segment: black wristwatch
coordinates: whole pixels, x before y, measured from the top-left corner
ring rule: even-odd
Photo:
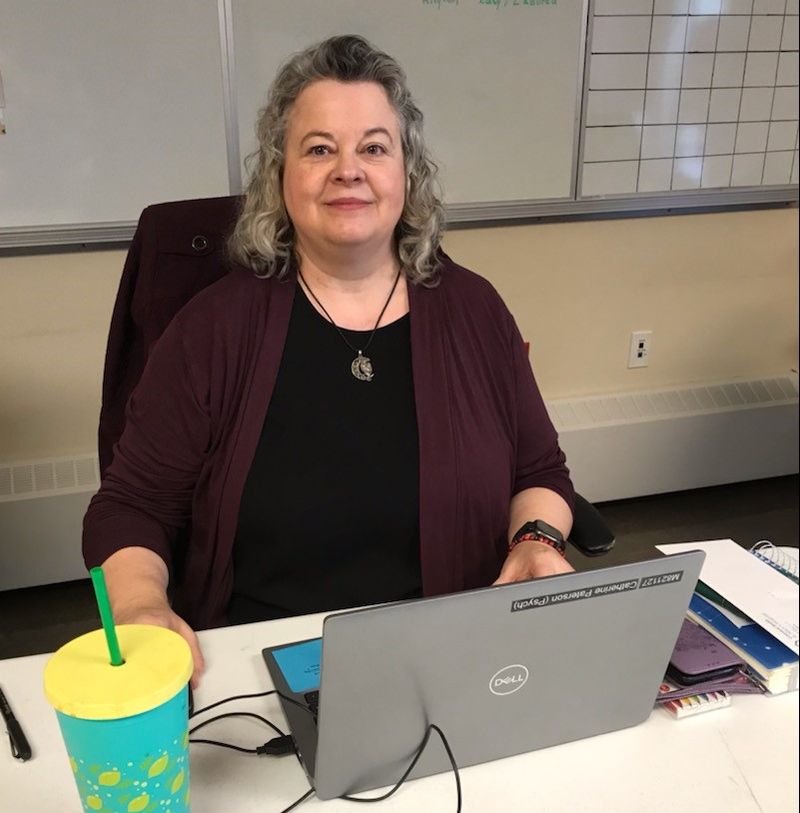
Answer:
[[[543,521],[538,519],[533,521],[524,523],[521,527],[515,534],[509,544],[509,552],[521,542],[530,540],[544,543],[552,547],[563,556],[565,555],[565,541],[563,535],[558,529]]]

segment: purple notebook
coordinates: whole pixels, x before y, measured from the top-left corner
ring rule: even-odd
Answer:
[[[706,630],[691,621],[684,619],[670,662],[669,674],[684,684],[735,673],[743,664],[740,658],[729,648]]]

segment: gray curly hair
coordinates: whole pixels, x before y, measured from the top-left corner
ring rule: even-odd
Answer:
[[[293,56],[280,69],[270,89],[266,106],[260,111],[257,123],[258,149],[247,158],[248,171],[252,167],[242,208],[228,243],[229,252],[237,262],[253,269],[258,276],[283,278],[296,265],[294,228],[283,201],[282,187],[288,119],[293,105],[301,92],[313,82],[327,78],[347,82],[375,82],[382,86],[399,118],[406,177],[406,194],[403,212],[395,230],[396,251],[401,267],[410,281],[432,286],[438,282],[438,252],[444,220],[444,211],[438,194],[437,169],[428,152],[423,139],[423,115],[415,104],[407,87],[405,72],[393,58],[378,50],[361,36],[348,35],[332,37]]]

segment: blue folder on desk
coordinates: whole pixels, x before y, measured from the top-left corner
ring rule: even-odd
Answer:
[[[798,657],[790,649],[752,620],[743,626],[738,626],[708,600],[695,593],[690,600],[689,609],[719,633],[755,659],[766,668],[775,669],[797,661]]]

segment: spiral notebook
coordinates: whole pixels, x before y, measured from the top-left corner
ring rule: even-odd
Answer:
[[[799,566],[797,548],[779,547],[766,540],[762,540],[749,549],[754,555],[797,583]]]

